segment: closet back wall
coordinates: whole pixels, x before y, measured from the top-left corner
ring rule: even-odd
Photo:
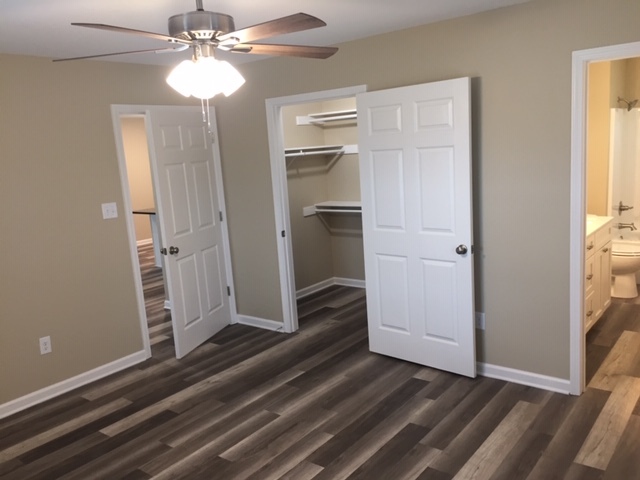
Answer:
[[[331,162],[331,157],[313,156],[287,157],[288,191],[296,289],[301,290],[334,279],[364,280],[361,218],[359,214],[326,214],[321,218],[316,215],[303,217],[303,208],[328,200],[360,200],[358,155],[344,155],[335,162]],[[335,101],[296,105],[284,108],[282,113],[285,148],[357,143],[357,129],[355,125],[322,128],[315,126],[296,126],[296,117],[318,112],[341,110],[355,107],[355,99],[344,99]]]

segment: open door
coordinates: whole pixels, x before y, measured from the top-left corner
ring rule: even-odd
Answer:
[[[149,139],[152,173],[154,181],[162,242],[162,252],[165,256],[165,275],[170,298],[176,357],[180,359],[231,322],[231,311],[225,261],[225,246],[214,159],[218,153],[214,135],[210,135],[203,121],[200,109],[192,107],[147,107],[147,134]],[[212,128],[215,133],[215,115],[212,115]]]
[[[470,79],[463,78],[447,81],[359,94],[357,98],[364,248],[370,349],[375,352],[472,377],[476,375],[474,308],[470,128]]]

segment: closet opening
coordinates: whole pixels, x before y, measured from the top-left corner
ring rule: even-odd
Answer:
[[[298,330],[298,304],[334,286],[365,287],[360,194],[356,94],[367,90],[364,86],[349,88],[267,100],[267,109],[277,230],[281,289],[285,333]]]

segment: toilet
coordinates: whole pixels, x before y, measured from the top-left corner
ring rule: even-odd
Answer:
[[[636,282],[636,274],[640,269],[640,242],[622,241],[613,240],[612,245],[612,271],[613,279],[611,293],[612,297],[621,298],[634,298],[638,296],[638,292]]]

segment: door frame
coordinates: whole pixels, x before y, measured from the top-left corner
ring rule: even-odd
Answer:
[[[129,116],[140,116],[144,118],[147,141],[149,152],[149,162],[154,162],[156,157],[149,139],[149,109],[156,108],[185,108],[181,106],[153,105],[125,105],[115,104],[110,107],[118,160],[118,166],[121,182],[123,205],[123,214],[125,218],[136,293],[136,298],[144,351],[147,359],[151,357],[151,346],[145,306],[143,285],[139,265],[137,245],[130,194],[130,190],[122,132],[121,118]],[[212,151],[216,180],[216,184],[219,207],[224,219],[221,223],[223,240],[225,269],[228,283],[231,287],[229,299],[231,318],[231,324],[238,323],[238,319],[232,270],[229,236],[227,224],[227,215],[224,192],[216,121],[214,109],[212,120],[212,130],[216,137]],[[158,225],[162,224],[163,220],[160,211],[156,211]],[[154,197],[157,197],[156,186],[152,175],[152,186]]]
[[[265,99],[266,108],[270,161],[276,232],[276,238],[284,332],[291,333],[298,330],[298,323],[292,241],[290,234],[291,230],[286,165],[284,153],[284,136],[282,122],[282,107],[300,104],[326,101],[336,99],[352,97],[367,91],[366,85],[359,85],[350,87]]]
[[[587,108],[588,66],[593,62],[617,60],[640,56],[640,42],[631,43],[574,51],[572,55],[572,97],[571,142],[570,205],[570,320],[570,378],[569,393],[579,396],[585,389],[586,350],[584,324],[584,300],[585,288],[584,275],[585,265],[586,175]]]

